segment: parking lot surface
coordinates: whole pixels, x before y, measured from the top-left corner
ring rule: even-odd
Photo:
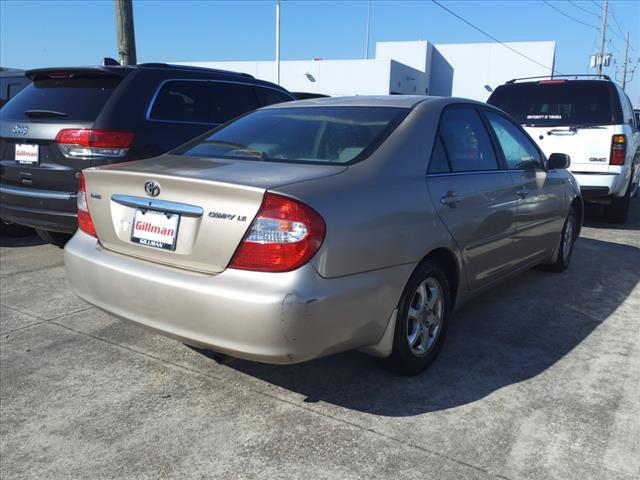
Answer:
[[[593,211],[577,243],[571,269],[559,276],[535,269],[473,301],[457,312],[439,359],[422,376],[398,379],[381,367],[374,358],[353,352],[294,366],[271,366],[236,360],[219,363],[206,354],[114,318],[84,303],[67,288],[61,249],[40,243],[35,237],[1,240],[0,402],[0,477],[4,480],[19,478],[214,478],[227,479],[314,478],[549,479],[639,479],[640,471],[640,201],[635,199],[630,222],[621,226],[601,223]]]

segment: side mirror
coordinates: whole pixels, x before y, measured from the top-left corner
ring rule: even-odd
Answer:
[[[554,170],[557,169],[568,169],[571,163],[570,156],[566,154],[560,153],[554,153],[550,155],[548,164],[550,169]]]

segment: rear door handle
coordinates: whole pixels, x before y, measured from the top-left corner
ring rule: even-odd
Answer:
[[[440,201],[443,205],[448,206],[454,208],[457,203],[461,202],[462,198],[458,196],[455,192],[448,192],[447,195],[441,197]]]

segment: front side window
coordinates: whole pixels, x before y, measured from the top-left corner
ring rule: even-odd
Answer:
[[[441,118],[439,131],[453,172],[498,170],[499,166],[488,134],[478,113],[472,108],[453,108],[445,111]]]
[[[540,153],[534,145],[518,127],[504,117],[493,112],[486,111],[485,113],[502,149],[507,165],[508,169],[524,169],[528,170],[543,169],[543,162]]]
[[[368,156],[393,129],[397,126],[407,113],[409,109],[389,107],[348,107],[312,107],[274,108],[255,111],[217,129],[207,138],[184,148],[181,154],[192,156],[226,158],[241,158],[251,160],[315,163],[333,163],[342,164],[360,160]]]

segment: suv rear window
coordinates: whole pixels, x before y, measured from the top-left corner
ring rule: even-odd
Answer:
[[[43,79],[35,81],[26,87],[2,109],[2,117],[25,121],[32,120],[24,112],[31,110],[38,110],[60,112],[67,115],[63,117],[57,116],[50,118],[57,120],[94,121],[120,81],[122,79],[109,77],[87,78],[79,78]]]
[[[341,164],[355,162],[368,156],[400,122],[409,109],[390,107],[298,107],[263,109],[250,113],[214,131],[209,137],[190,145],[183,151],[183,155],[207,157],[239,158],[264,161],[316,163],[336,163]]]
[[[600,81],[568,81],[559,83],[535,83],[511,84],[499,86],[486,102],[503,110],[512,116],[521,124],[529,126],[602,125],[609,125],[617,123],[614,114],[611,91],[608,82]]]

